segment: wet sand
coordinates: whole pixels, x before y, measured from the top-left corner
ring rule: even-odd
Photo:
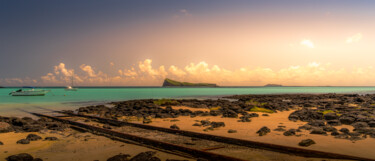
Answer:
[[[375,147],[375,138],[368,138],[363,140],[359,140],[354,142],[346,139],[337,139],[330,135],[325,136],[323,135],[309,134],[309,131],[303,130],[297,133],[302,135],[300,136],[284,136],[283,132],[273,131],[275,129],[279,126],[286,126],[286,130],[293,128],[298,129],[299,126],[306,124],[306,122],[299,121],[295,122],[288,120],[288,117],[294,110],[289,111],[279,112],[271,114],[268,116],[262,116],[263,113],[255,112],[259,114],[259,117],[255,117],[251,118],[251,122],[237,122],[238,119],[234,118],[223,118],[220,116],[205,116],[203,117],[199,116],[192,118],[188,116],[181,116],[175,119],[153,119],[153,121],[150,125],[168,128],[175,123],[181,130],[184,130],[198,132],[243,139],[254,141],[264,142],[276,144],[311,149],[316,150],[357,156],[369,158],[375,158],[375,153],[372,152]],[[197,120],[205,120],[225,122],[225,127],[215,128],[215,130],[206,132],[204,131],[205,127],[192,126]],[[312,139],[317,143],[308,147],[298,146],[298,143],[304,139]],[[256,133],[262,126],[266,126],[271,129],[271,132],[264,136],[260,136]],[[352,130],[353,126],[344,125],[340,126],[334,126],[338,129],[344,127]],[[195,109],[197,108],[181,107],[172,107],[175,109]],[[237,133],[227,133],[229,129],[237,130]]]
[[[40,158],[44,160],[63,161],[91,161],[95,160],[104,161],[113,156],[121,153],[133,156],[137,155],[139,153],[149,151],[156,151],[156,150],[131,144],[129,144],[109,139],[103,136],[99,136],[88,133],[82,133],[72,130],[68,130],[64,132],[53,133],[47,132],[45,134],[39,133],[34,133],[44,138],[47,136],[53,136],[58,138],[58,141],[44,141],[40,140],[36,141],[31,141],[30,144],[15,144],[18,140],[26,138],[27,135],[32,133],[16,133],[12,132],[8,133],[0,133],[0,140],[5,144],[0,146],[0,160],[5,160],[5,158],[11,155],[22,153],[29,153],[35,158]],[[189,159],[158,151],[155,156],[163,160],[170,159],[180,159],[189,160]]]

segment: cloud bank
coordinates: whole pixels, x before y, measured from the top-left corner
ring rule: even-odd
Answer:
[[[183,67],[172,65],[168,67],[163,66],[153,67],[151,59],[147,59],[127,69],[112,69],[117,71],[108,73],[117,73],[111,75],[103,72],[89,65],[84,64],[80,65],[78,70],[71,69],[67,68],[65,64],[61,63],[53,67],[53,71],[37,79],[27,78],[22,79],[18,78],[10,78],[0,79],[0,83],[4,85],[36,85],[59,86],[69,85],[73,76],[77,86],[160,86],[165,78],[169,78],[181,81],[216,83],[222,86],[261,86],[270,83],[274,83],[292,86],[324,86],[328,85],[339,86],[358,86],[375,85],[375,69],[372,67],[345,69],[335,69],[329,64],[324,64],[313,62],[303,66],[292,66],[278,70],[274,70],[269,68],[258,67],[254,68],[244,67],[237,69],[231,70],[220,67],[217,65],[210,65],[204,61],[197,63],[191,63]]]

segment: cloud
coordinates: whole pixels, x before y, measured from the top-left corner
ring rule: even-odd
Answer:
[[[87,73],[89,77],[95,77],[98,75],[96,75],[94,70],[93,70],[91,66],[83,64],[80,66],[81,70],[82,70]]]
[[[363,37],[361,33],[358,33],[354,35],[347,38],[346,43],[352,43],[359,42],[362,38]]]
[[[375,85],[375,69],[372,67],[361,67],[336,69],[331,67],[331,64],[327,63],[312,62],[304,65],[294,65],[277,70],[269,68],[259,67],[243,67],[231,70],[223,68],[218,65],[211,65],[203,61],[196,63],[190,63],[186,66],[180,67],[173,65],[166,67],[163,65],[154,67],[152,59],[145,59],[137,64],[126,69],[110,69],[116,71],[109,71],[108,74],[101,71],[97,71],[90,65],[82,64],[77,73],[72,69],[67,68],[63,62],[55,66],[53,72],[50,72],[45,75],[40,77],[40,81],[36,79],[28,78],[6,78],[0,80],[3,85],[55,85],[62,86],[69,85],[71,80],[71,76],[74,75],[75,84],[79,86],[93,86],[97,85],[104,86],[110,85],[125,86],[145,86],[147,85],[160,86],[166,77],[180,81],[216,83],[223,86],[233,86],[237,85],[242,86],[258,85],[261,86],[270,83],[276,83],[286,85],[299,86],[304,86],[308,85],[313,86],[339,85],[343,86],[368,85]]]
[[[313,42],[311,40],[305,39],[301,41],[300,44],[307,47],[312,48],[314,48],[315,47]]]
[[[172,17],[175,19],[177,19],[185,17],[190,17],[193,15],[186,9],[180,9],[177,14],[176,14]]]

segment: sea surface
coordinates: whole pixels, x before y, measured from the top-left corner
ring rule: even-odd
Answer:
[[[32,112],[42,111],[42,109],[52,109],[56,110],[69,109],[75,109],[82,106],[100,104],[116,101],[139,99],[149,99],[153,98],[157,99],[162,98],[209,98],[216,99],[222,96],[241,94],[269,94],[314,93],[356,93],[360,94],[375,93],[375,87],[230,87],[208,88],[172,88],[150,87],[120,87],[116,88],[79,88],[78,91],[65,91],[64,88],[41,88],[50,90],[52,91],[45,96],[10,96],[9,93],[20,88],[0,88],[0,116],[27,116],[27,111]]]

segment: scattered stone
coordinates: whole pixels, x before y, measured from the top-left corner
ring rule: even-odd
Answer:
[[[55,141],[59,139],[56,137],[47,137],[43,140],[48,141]]]
[[[315,134],[324,135],[328,134],[322,129],[324,128],[313,128],[311,132],[309,133],[311,134]]]
[[[130,157],[130,155],[128,154],[119,154],[117,155],[116,155],[107,159],[107,161],[129,161],[128,157]]]
[[[336,131],[334,131],[330,134],[333,136],[341,135],[340,134],[340,133]]]
[[[355,118],[351,117],[340,117],[339,121],[343,124],[349,125],[353,123],[355,120]]]
[[[237,133],[237,130],[230,129],[229,128],[228,133]]]
[[[367,124],[371,127],[375,127],[375,121],[371,121]]]
[[[180,129],[176,124],[172,124],[174,125],[170,126],[171,129],[180,130]]]
[[[4,145],[3,142],[0,141],[0,145]]]
[[[332,126],[340,126],[341,124],[342,123],[338,120],[330,120],[326,122],[328,123],[327,124],[331,125]]]
[[[349,129],[345,128],[341,128],[339,131],[344,133],[347,134],[349,133]]]
[[[212,128],[225,127],[225,123],[223,122],[213,122],[215,121],[211,122],[211,126]]]
[[[24,153],[19,153],[21,154],[12,155],[7,157],[6,160],[9,161],[33,161],[34,159],[30,154]]]
[[[327,120],[333,120],[338,119],[338,115],[337,117],[336,113],[330,112],[332,113],[328,113],[324,115],[324,119]]]
[[[264,126],[263,127],[259,129],[256,133],[260,134],[259,135],[259,136],[263,136],[266,135],[266,134],[271,132],[271,131],[268,127]]]
[[[289,130],[284,132],[283,135],[286,136],[291,136],[295,135],[297,130],[295,129],[289,129]]]
[[[160,159],[156,157],[152,157],[157,153],[153,151],[146,151],[148,152],[143,152],[138,154],[129,160],[132,161],[160,161]]]
[[[43,138],[35,134],[30,134],[25,138],[30,141],[35,141],[40,140]]]
[[[30,141],[26,139],[23,139],[19,140],[15,143],[20,144],[29,144],[30,142]]]
[[[364,128],[365,127],[369,127],[369,125],[365,122],[356,122],[352,124],[351,124],[355,129]]]
[[[262,114],[262,116],[269,116],[269,114]]]
[[[301,146],[307,147],[311,145],[316,144],[315,141],[314,141],[311,139],[304,139],[306,140],[302,140],[301,143],[300,141],[298,145]]]

